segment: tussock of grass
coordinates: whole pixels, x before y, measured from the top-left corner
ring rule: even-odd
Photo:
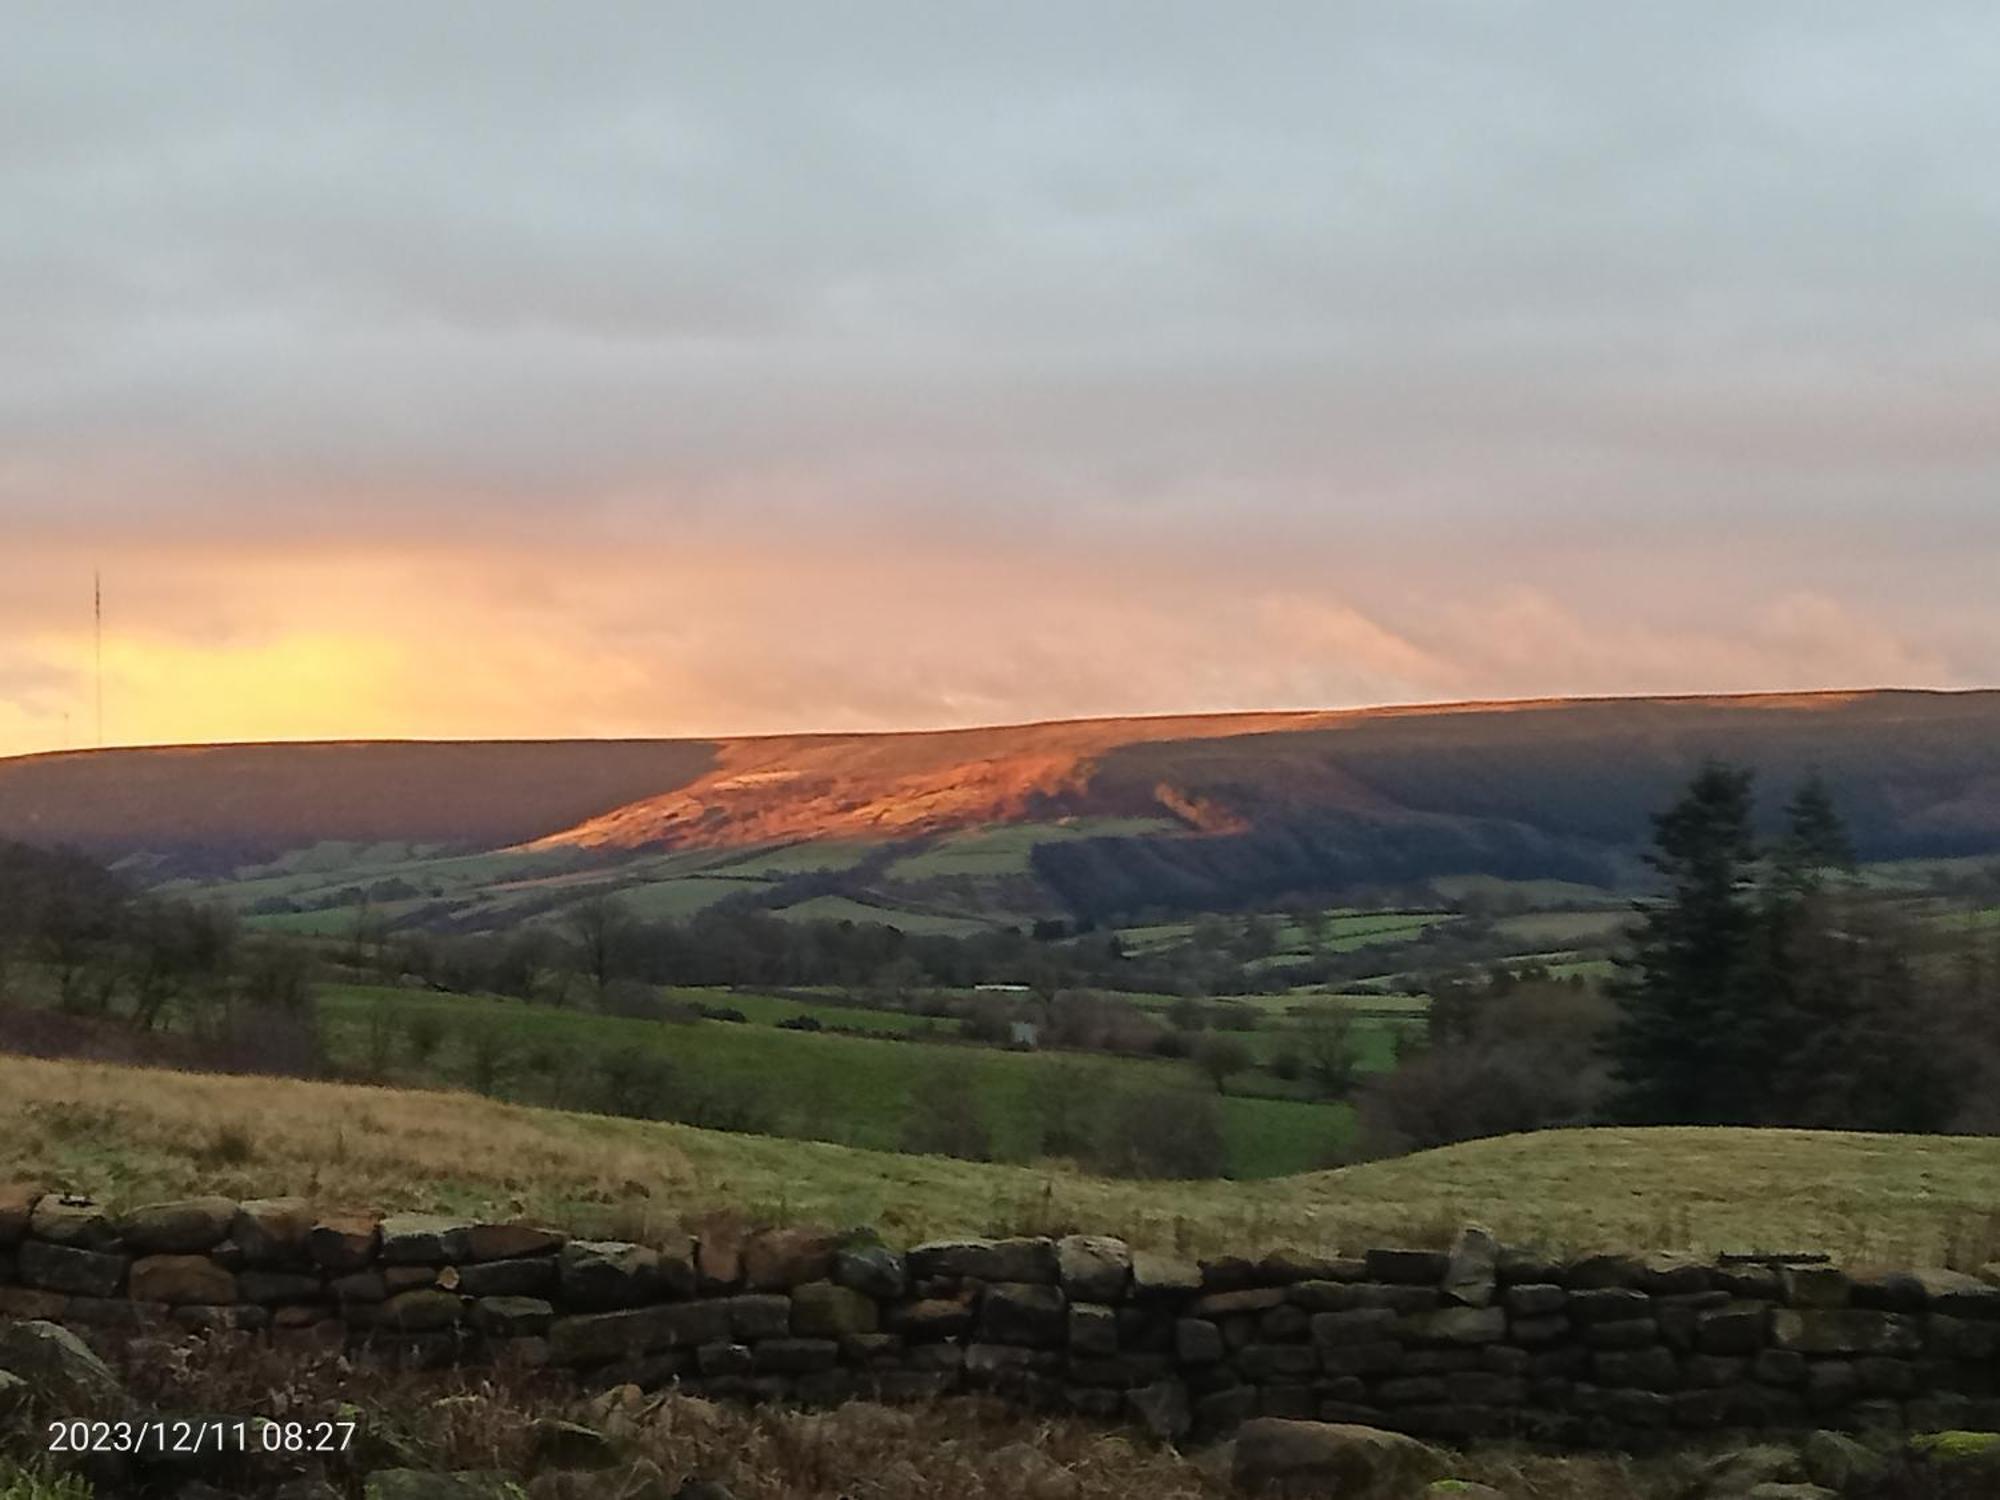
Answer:
[[[1495,1139],[1343,1170],[1260,1182],[1149,1183],[1106,1180],[1063,1168],[987,1165],[512,1106],[473,1096],[0,1057],[0,1181],[21,1180],[127,1203],[204,1191],[246,1196],[302,1192],[324,1207],[525,1215],[574,1228],[644,1230],[726,1209],[762,1221],[870,1224],[900,1243],[938,1235],[1091,1229],[1189,1255],[1288,1246],[1328,1250],[1443,1241],[1461,1222],[1479,1221],[1509,1240],[1567,1250],[1609,1246],[1827,1251],[1845,1260],[1975,1266],[2000,1257],[2000,1140],[1712,1129],[1582,1130]]]

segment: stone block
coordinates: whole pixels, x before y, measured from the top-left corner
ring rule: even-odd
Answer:
[[[558,1263],[554,1255],[541,1255],[529,1258],[494,1260],[465,1265],[459,1268],[459,1290],[476,1297],[503,1296],[547,1297],[558,1285]]]
[[[889,1310],[888,1325],[915,1340],[931,1340],[955,1337],[969,1332],[973,1324],[974,1316],[971,1304],[962,1300],[932,1298],[904,1304]]]
[[[463,1236],[463,1260],[474,1263],[506,1262],[551,1255],[560,1250],[570,1237],[562,1232],[522,1223],[474,1224],[465,1229]]]
[[[286,1197],[249,1200],[239,1204],[228,1235],[241,1250],[247,1264],[256,1268],[295,1264],[307,1258],[307,1238],[315,1223],[311,1207],[303,1197]]]
[[[918,1281],[960,1279],[1056,1286],[1061,1275],[1055,1242],[1047,1238],[1027,1237],[1016,1239],[935,1241],[911,1249],[905,1257],[911,1279]]]
[[[1132,1277],[1132,1252],[1125,1242],[1104,1236],[1073,1235],[1060,1238],[1055,1245],[1059,1283],[1065,1295],[1073,1301],[1101,1304],[1114,1304],[1124,1299]]]
[[[1220,1330],[1213,1322],[1192,1318],[1184,1318],[1176,1321],[1174,1328],[1175,1352],[1177,1359],[1184,1365],[1209,1365],[1220,1361],[1224,1352]]]
[[[123,1284],[129,1262],[124,1256],[31,1238],[21,1245],[17,1254],[17,1273],[27,1286],[41,1290],[107,1298],[118,1294]]]
[[[722,1309],[721,1320],[731,1337],[741,1342],[788,1336],[792,1330],[792,1300],[784,1295],[765,1293],[747,1293],[710,1303],[698,1304]]]
[[[907,1290],[907,1275],[902,1256],[882,1246],[863,1246],[839,1250],[833,1260],[832,1281],[881,1302],[891,1302],[903,1297]]]
[[[1072,1302],[1068,1309],[1068,1346],[1072,1354],[1098,1358],[1116,1355],[1119,1349],[1118,1322],[1115,1309],[1107,1305]]]
[[[1643,1273],[1643,1265],[1633,1256],[1622,1254],[1596,1254],[1578,1260],[1566,1268],[1561,1279],[1564,1285],[1572,1291],[1586,1291],[1637,1286]]]
[[[463,1300],[456,1294],[435,1289],[420,1288],[393,1295],[378,1307],[373,1320],[376,1326],[402,1332],[430,1332],[452,1327],[462,1319],[464,1309]]]
[[[244,1271],[236,1275],[238,1294],[244,1301],[260,1305],[270,1305],[302,1302],[322,1298],[328,1289],[320,1277],[302,1272],[258,1269]]]
[[[338,1274],[362,1270],[373,1261],[379,1241],[379,1226],[373,1219],[354,1217],[324,1219],[307,1231],[306,1248],[312,1260],[323,1269]]]
[[[1826,1265],[1786,1266],[1779,1270],[1782,1301],[1792,1308],[1811,1309],[1835,1309],[1848,1307],[1852,1299],[1853,1287],[1849,1278],[1842,1270]]]
[[[474,1327],[491,1336],[504,1338],[545,1335],[554,1321],[554,1308],[547,1302],[538,1298],[502,1295],[480,1298],[473,1304],[472,1321]]]
[[[1191,1261],[1135,1249],[1132,1256],[1131,1296],[1143,1299],[1170,1297],[1194,1293],[1201,1288],[1200,1268]]]
[[[1501,1341],[1507,1336],[1507,1317],[1504,1309],[1497,1307],[1478,1308],[1454,1307],[1411,1316],[1401,1325],[1407,1335],[1419,1341],[1455,1344],[1481,1344]]]
[[[1751,1301],[1738,1301],[1723,1307],[1697,1313],[1694,1322],[1694,1341],[1696,1349],[1705,1354],[1720,1355],[1748,1355],[1762,1348],[1768,1339],[1770,1312],[1768,1304]]]
[[[1849,1308],[1785,1308],[1774,1309],[1771,1321],[1772,1341],[1778,1348],[1811,1355],[1848,1354],[1916,1355],[1922,1351],[1921,1322],[1908,1315]]]
[[[149,1255],[134,1261],[129,1268],[127,1295],[135,1300],[158,1302],[173,1306],[199,1305],[230,1306],[238,1301],[237,1278],[203,1254]]]
[[[1397,1248],[1369,1249],[1364,1258],[1368,1280],[1395,1285],[1409,1285],[1435,1288],[1439,1286],[1449,1265],[1449,1255],[1443,1251]]]
[[[1509,1313],[1515,1317],[1525,1319],[1542,1318],[1563,1312],[1567,1305],[1569,1294],[1565,1288],[1552,1283],[1526,1283],[1509,1285],[1503,1294],[1503,1303]]]
[[[1626,1286],[1576,1290],[1568,1295],[1567,1311],[1572,1321],[1581,1324],[1610,1321],[1622,1321],[1637,1318],[1651,1318],[1652,1300],[1644,1293]]]
[[[142,1205],[126,1213],[119,1222],[119,1233],[127,1249],[137,1255],[187,1254],[210,1251],[225,1238],[237,1216],[238,1206],[234,1201],[216,1196]]]
[[[1492,1303],[1497,1289],[1499,1244],[1490,1233],[1476,1226],[1467,1226],[1459,1232],[1450,1249],[1442,1280],[1442,1290],[1447,1301],[1473,1307],[1485,1307]]]
[[[640,1306],[665,1294],[668,1285],[659,1250],[626,1242],[608,1241],[572,1241],[563,1246],[557,1257],[558,1297],[565,1307],[608,1311]]]
[[[1067,1341],[1068,1329],[1065,1300],[1057,1286],[1028,1283],[1001,1283],[989,1287],[980,1305],[979,1336],[982,1342],[1044,1348],[1062,1348]]]
[[[849,1334],[873,1333],[879,1328],[880,1312],[874,1300],[858,1291],[829,1281],[801,1284],[792,1292],[790,1320],[792,1333],[807,1337],[836,1339]]]

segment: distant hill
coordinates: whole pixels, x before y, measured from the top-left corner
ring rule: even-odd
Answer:
[[[857,867],[892,884],[950,887],[964,900],[980,880],[1002,882],[1011,909],[1097,915],[1149,908],[1226,906],[1285,892],[1467,873],[1614,884],[1648,834],[1648,817],[1707,755],[1750,764],[1780,790],[1816,768],[1830,780],[1866,857],[1878,859],[2000,854],[2000,692],[1878,692],[1714,698],[1567,700],[1341,711],[1094,720],[941,732],[690,740],[250,745],[78,752],[0,760],[0,836],[112,856],[153,855],[158,868],[182,871],[262,867],[316,845],[398,845],[427,854],[505,851],[570,867],[674,854],[719,875],[747,873],[749,851],[792,850],[786,875],[818,877],[820,895],[845,889],[828,871]],[[844,850],[819,866],[797,850]],[[1002,855],[992,830],[1019,830]]]

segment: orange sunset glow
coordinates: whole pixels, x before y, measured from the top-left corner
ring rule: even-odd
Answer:
[[[745,19],[709,18],[697,67],[645,25],[624,50],[582,47],[548,14],[473,40],[436,28],[386,62],[329,20],[246,25],[219,73],[161,16],[28,30],[0,68],[38,100],[27,149],[0,159],[14,214],[0,257],[13,318],[0,369],[0,755],[95,745],[100,678],[90,588],[104,576],[104,742],[793,732],[1539,695],[1981,685],[2000,675],[1992,265],[1993,174],[1973,146],[1993,105],[1974,21],[1828,22],[1808,59],[1740,16],[1696,42],[1669,20],[1576,12],[1550,33],[1487,16],[1152,18],[1136,51],[1108,17],[1084,27],[1107,45],[1058,56],[992,16],[950,30],[826,31],[803,72]],[[1831,83],[1888,56],[1921,60],[1923,104],[1859,118]],[[282,110],[256,80],[291,79]]]

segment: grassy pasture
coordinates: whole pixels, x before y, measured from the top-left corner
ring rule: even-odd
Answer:
[[[1374,944],[1407,940],[1439,924],[1454,920],[1453,914],[1442,912],[1377,912],[1342,910],[1330,913],[1319,947],[1325,951],[1348,952]],[[1277,941],[1283,951],[1298,954],[1310,953],[1313,947],[1310,935],[1298,923],[1287,921],[1279,928]]]
[[[1975,1265],[2000,1257],[2000,1140],[1727,1129],[1580,1130],[1491,1139],[1386,1162],[1261,1182],[1155,1183],[1110,1181],[1057,1166],[984,1165],[519,1107],[461,1094],[174,1073],[0,1056],[0,1177],[129,1204],[206,1191],[248,1196],[303,1191],[322,1206],[519,1214],[597,1232],[641,1233],[715,1209],[734,1208],[762,1220],[873,1224],[904,1244],[937,1235],[1085,1228],[1184,1253],[1242,1252],[1280,1246],[1347,1251],[1375,1244],[1436,1243],[1463,1220],[1482,1222],[1509,1240],[1563,1250],[1644,1245],[1700,1251],[1823,1249],[1844,1260]]]
[[[844,896],[821,895],[782,909],[775,914],[792,920],[813,921],[844,921],[890,925],[914,935],[968,936],[991,929],[992,924],[975,919],[873,905]]]
[[[1428,882],[1431,889],[1447,901],[1483,900],[1492,902],[1519,901],[1536,908],[1573,909],[1622,902],[1618,893],[1603,887],[1553,879],[1514,880],[1482,874],[1464,874],[1435,878]]]
[[[746,852],[722,851],[711,868],[718,872],[740,877],[774,878],[851,869],[865,859],[875,846],[855,842],[825,841],[763,847]]]
[[[663,991],[668,998],[688,1002],[730,1007],[743,1013],[750,1024],[770,1025],[808,1015],[830,1028],[842,1028],[892,1034],[908,1034],[921,1031],[927,1026],[950,1026],[952,1022],[906,1012],[834,1003],[803,1002],[782,997],[696,987],[674,987]]]
[[[996,1151],[1005,1159],[1031,1159],[1039,1149],[1040,1089],[1058,1086],[1095,1091],[1200,1086],[1191,1064],[1082,1054],[1028,1053],[919,1041],[904,1042],[716,1022],[672,1024],[529,1006],[505,1000],[358,986],[328,988],[320,1002],[329,1050],[337,1061],[352,1065],[369,1059],[371,1023],[378,1012],[399,1028],[418,1015],[431,1015],[446,1034],[437,1056],[423,1064],[394,1061],[389,1080],[419,1086],[466,1081],[471,1075],[474,1034],[502,1037],[516,1056],[544,1056],[557,1066],[586,1064],[592,1056],[635,1050],[662,1058],[686,1078],[758,1086],[779,1107],[790,1132],[883,1150],[898,1146],[911,1095],[920,1079],[941,1068],[961,1069],[984,1104]],[[1220,1099],[1229,1170],[1241,1177],[1273,1176],[1304,1169],[1326,1159],[1350,1126],[1346,1109],[1288,1099],[1231,1095]]]
[[[358,905],[335,906],[297,912],[259,914],[243,917],[243,925],[253,931],[309,937],[346,937],[352,935],[363,918],[392,921],[438,903],[433,897],[406,901],[377,903],[366,907]]]
[[[981,829],[944,836],[927,848],[897,860],[886,872],[890,880],[911,881],[955,877],[985,877],[1026,874],[1031,870],[1032,850],[1039,844],[1100,836],[1133,836],[1176,832],[1179,826],[1162,819],[1132,818],[1081,818],[1061,822],[1020,824]]]
[[[1495,931],[1508,939],[1543,950],[1572,947],[1594,942],[1615,942],[1633,920],[1630,910],[1613,911],[1552,911],[1499,918],[1493,924]]]
[[[1375,944],[1386,944],[1409,939],[1441,923],[1457,920],[1448,912],[1373,911],[1339,907],[1329,911],[1318,947],[1321,951],[1348,952]],[[1116,930],[1129,953],[1154,953],[1187,942],[1196,935],[1198,923],[1190,920],[1132,926]],[[1266,964],[1312,953],[1315,945],[1305,928],[1286,913],[1267,913],[1275,925],[1276,950],[1270,959],[1255,961]]]
[[[678,920],[695,914],[726,898],[762,888],[765,883],[754,879],[735,879],[718,876],[689,876],[650,882],[618,889],[614,892],[617,902],[633,917],[645,920]]]

